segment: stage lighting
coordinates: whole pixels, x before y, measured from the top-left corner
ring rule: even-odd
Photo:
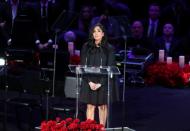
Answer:
[[[0,66],[4,66],[5,64],[5,59],[4,58],[0,58]]]

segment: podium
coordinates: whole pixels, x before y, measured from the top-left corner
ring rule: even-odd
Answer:
[[[79,100],[79,91],[81,79],[82,74],[91,74],[107,76],[108,83],[107,84],[107,101],[108,111],[107,124],[107,128],[109,128],[109,117],[110,101],[110,79],[114,78],[113,77],[113,75],[117,75],[121,74],[118,68],[119,67],[113,66],[100,66],[94,67],[96,66],[79,65],[69,65],[69,68],[72,73],[76,74],[77,81],[76,88],[76,113],[75,117],[78,118],[78,114]]]

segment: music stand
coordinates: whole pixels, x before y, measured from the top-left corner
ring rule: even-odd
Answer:
[[[65,10],[64,9],[55,21],[51,27],[51,30],[55,32],[54,44],[57,45],[57,36],[60,31],[64,31],[63,32],[67,30],[72,24],[76,19],[78,15],[76,13],[72,12],[68,12]],[[53,82],[52,97],[56,96],[55,95],[55,79],[56,63],[56,54],[57,48],[54,48],[54,63],[53,78]]]
[[[90,74],[103,75],[107,75],[108,84],[107,87],[107,99],[108,111],[107,115],[108,113],[107,122],[107,128],[109,128],[109,117],[110,101],[110,90],[109,85],[110,87],[110,81],[109,83],[110,78],[113,78],[113,75],[119,75],[120,73],[120,72],[117,66],[102,66],[98,67],[83,65],[69,65],[69,68],[71,72],[76,74],[77,82],[76,89],[77,87],[76,92],[76,116],[74,117],[78,118],[78,112],[79,96],[79,85],[80,75],[85,74]]]

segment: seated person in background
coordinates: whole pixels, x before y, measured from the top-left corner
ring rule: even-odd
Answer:
[[[6,44],[11,45],[11,37],[14,24],[19,12],[20,12],[21,8],[20,9],[20,4],[19,0],[9,0],[8,2],[4,2],[0,3],[0,27],[1,39],[0,41],[6,42]]]
[[[131,37],[128,38],[127,43],[127,50],[131,50],[132,52],[133,48],[143,48],[148,51],[151,51],[152,47],[151,48],[151,44],[148,40],[146,36],[145,38],[143,34],[144,30],[143,25],[141,21],[137,20],[133,22],[131,26]]]
[[[3,26],[4,30],[3,33],[6,38],[6,44],[8,44],[10,48],[24,48],[30,49],[34,47],[33,45],[34,35],[35,21],[34,14],[34,10],[33,10],[28,2],[24,2],[20,0],[9,0],[6,2],[4,2],[0,4],[0,16],[2,19],[4,24]]]
[[[45,0],[41,0],[36,2],[35,2],[33,6],[35,12],[36,18],[37,29],[36,34],[36,42],[37,49],[41,50],[46,49],[44,50],[51,49],[52,49],[54,35],[53,37],[53,30],[52,32],[51,27],[57,17],[59,13],[57,12],[59,12],[57,8],[58,8],[56,4],[51,1]]]
[[[156,3],[152,3],[149,5],[148,12],[148,17],[143,20],[144,31],[144,35],[151,40],[153,40],[157,37],[161,35],[162,31],[161,30],[162,23],[160,19],[160,6]]]
[[[165,50],[165,56],[167,57],[169,56],[174,58],[172,59],[178,59],[178,56],[182,54],[182,47],[180,43],[180,40],[176,37],[174,35],[174,27],[172,23],[168,22],[169,23],[165,23],[163,27],[163,32],[161,37],[159,37],[155,40],[154,45],[155,50],[156,58],[158,58],[158,53],[160,49]]]
[[[0,17],[0,55],[5,54],[3,53],[6,47],[7,40],[7,36],[5,30],[4,26],[5,28],[5,24],[6,22],[1,19],[1,15]]]
[[[114,18],[116,17],[110,16],[109,11],[110,10],[106,10],[105,8],[105,10],[100,16],[96,17],[93,18],[91,22],[91,26],[89,27],[92,27],[98,23],[100,23],[106,28],[108,35],[109,42],[111,39],[112,41],[118,39],[120,36],[120,29],[118,21]]]
[[[189,7],[188,0],[169,0],[167,5],[164,6],[161,13],[161,17],[164,21],[168,22],[166,21],[171,21],[172,23],[175,27],[175,34],[181,37],[184,37],[182,36],[187,35],[190,28],[189,22],[190,24],[190,19],[186,19],[190,17],[190,12]]]
[[[128,2],[121,0],[104,0],[104,2],[107,9],[108,7],[111,11],[112,15],[116,16],[120,16],[124,15],[128,17],[129,18],[131,18],[131,15],[130,8],[129,8],[127,3],[129,2],[127,1]]]
[[[78,36],[80,40],[79,41],[83,43],[88,39],[88,35],[90,23],[94,15],[94,8],[96,8],[90,5],[83,5],[80,10],[81,13],[80,14],[77,25],[77,30],[75,32],[77,36]]]

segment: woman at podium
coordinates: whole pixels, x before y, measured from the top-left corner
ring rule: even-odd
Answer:
[[[94,73],[90,74],[85,74],[83,75],[82,84],[80,92],[80,96],[79,100],[84,103],[87,104],[86,117],[88,119],[94,120],[96,106],[98,108],[99,116],[99,122],[105,126],[108,113],[107,98],[107,90],[108,88],[107,75],[102,75]],[[106,34],[105,29],[101,24],[97,23],[90,31],[89,35],[89,39],[83,46],[81,52],[81,65],[97,67],[108,66],[114,66],[115,64],[114,51],[110,44],[108,43]]]

